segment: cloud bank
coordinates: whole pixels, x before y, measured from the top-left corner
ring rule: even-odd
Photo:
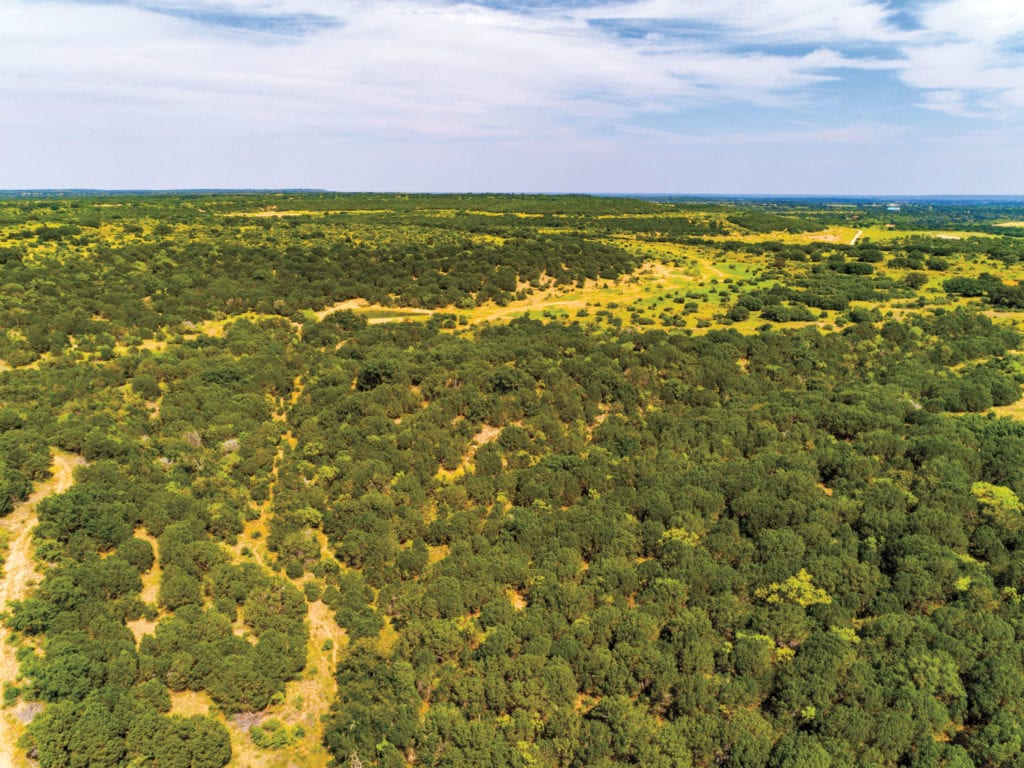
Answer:
[[[41,162],[45,143],[73,166],[85,168],[88,154],[159,167],[144,151],[178,153],[191,144],[206,163],[220,150],[225,164],[261,150],[272,155],[295,143],[330,151],[381,153],[388,146],[401,156],[416,144],[435,157],[457,156],[454,146],[517,147],[529,153],[638,150],[629,141],[668,146],[758,143],[857,145],[927,130],[928,120],[958,120],[959,132],[1002,121],[1014,132],[1024,109],[1024,7],[1014,0],[924,2],[906,6],[872,0],[621,0],[617,2],[451,2],[436,0],[7,0],[0,10],[0,129],[12,138],[8,167],[24,171],[24,157]],[[18,184],[2,177],[0,187]]]

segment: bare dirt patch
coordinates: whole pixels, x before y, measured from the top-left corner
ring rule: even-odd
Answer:
[[[13,713],[18,722],[26,726],[32,722],[36,716],[43,710],[44,706],[41,702],[21,702],[14,708]]]
[[[207,715],[215,704],[205,691],[170,691],[171,707],[170,714],[186,716],[201,715]]]
[[[125,623],[128,628],[133,634],[137,646],[141,641],[143,636],[154,634],[156,629],[157,621],[144,618],[140,618],[132,621],[126,621]]]
[[[369,306],[369,302],[365,299],[357,298],[338,302],[314,313],[318,321],[322,321],[325,317],[336,312],[348,310],[352,311]]]
[[[470,446],[463,455],[459,466],[452,470],[448,470],[443,467],[438,470],[437,477],[450,481],[463,475],[469,469],[476,452],[480,447],[495,440],[500,435],[501,429],[490,425],[484,425],[478,433],[472,438]]]
[[[473,444],[478,447],[493,441],[498,437],[501,431],[501,428],[489,425],[484,425],[478,433],[473,438]]]
[[[157,539],[142,528],[138,528],[134,532],[135,537],[148,541],[153,548],[155,559],[152,568],[141,576],[143,585],[140,597],[142,601],[152,605],[156,605],[162,571],[159,558],[159,544]]]
[[[509,600],[516,611],[520,611],[526,608],[528,603],[526,599],[522,593],[513,589],[506,589],[506,596]]]
[[[140,600],[156,608],[162,572],[159,557],[159,544],[157,538],[148,533],[144,528],[136,528],[133,535],[138,538],[148,541],[153,548],[154,556],[154,563],[150,570],[141,575],[142,583],[142,589],[140,593]],[[141,642],[142,637],[147,634],[154,634],[158,620],[149,620],[143,617],[135,620],[126,622],[126,626],[132,631],[137,644]]]
[[[267,716],[265,712],[248,712],[235,714],[228,718],[228,722],[241,731],[247,733],[253,727],[262,725]]]

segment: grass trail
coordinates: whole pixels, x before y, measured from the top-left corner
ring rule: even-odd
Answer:
[[[5,611],[11,602],[25,599],[41,578],[41,574],[33,556],[32,533],[38,521],[36,509],[39,503],[48,496],[66,491],[74,482],[73,473],[75,468],[82,465],[85,461],[79,456],[54,450],[51,478],[37,484],[28,500],[18,505],[12,513],[0,521],[0,528],[8,534],[9,547],[0,582],[0,611]],[[31,765],[15,744],[39,705],[32,702],[20,702],[17,706],[0,712],[0,757],[4,765],[12,768]],[[17,645],[11,642],[11,633],[6,626],[0,625],[0,683],[15,683],[19,675],[19,667],[16,655]]]

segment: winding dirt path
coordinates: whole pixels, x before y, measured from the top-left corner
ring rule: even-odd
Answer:
[[[53,456],[52,477],[44,482],[38,483],[28,500],[18,505],[10,515],[0,520],[0,527],[9,534],[9,549],[0,579],[0,612],[5,611],[10,603],[26,597],[42,576],[33,557],[32,532],[37,522],[36,506],[46,497],[66,491],[74,482],[73,471],[85,461],[78,455],[55,451]],[[20,756],[15,743],[23,731],[27,706],[23,704],[11,710],[4,710],[0,715],[0,760],[9,760],[12,767]],[[0,623],[0,684],[17,681],[19,672],[15,645],[8,643],[11,632]]]

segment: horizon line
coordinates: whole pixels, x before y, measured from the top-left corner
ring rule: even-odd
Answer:
[[[246,194],[308,194],[406,196],[469,196],[478,197],[493,196],[516,197],[540,196],[549,197],[581,197],[641,199],[646,198],[727,199],[828,200],[962,200],[985,201],[1024,201],[1024,192],[1016,194],[946,192],[921,194],[905,193],[878,193],[730,192],[642,192],[520,191],[467,191],[343,190],[309,187],[207,187],[151,188],[30,187],[20,188],[0,188],[0,197],[61,195],[76,196],[103,195]]]

